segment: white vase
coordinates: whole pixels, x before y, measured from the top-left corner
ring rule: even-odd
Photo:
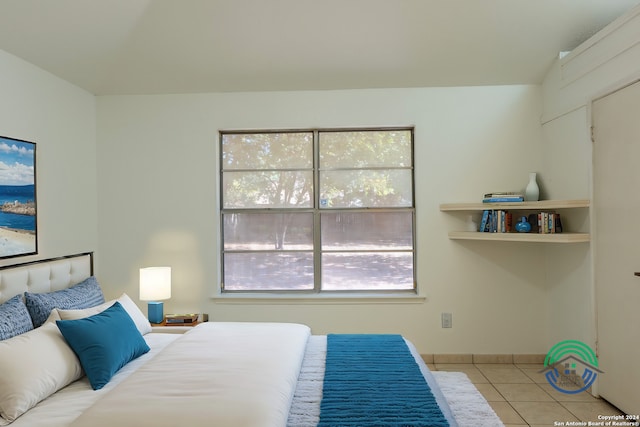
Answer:
[[[467,217],[466,226],[466,230],[472,232],[476,231],[475,232],[479,231],[479,227],[475,220],[474,219],[473,215],[468,215]]]
[[[539,201],[539,189],[538,185],[536,181],[536,174],[537,173],[533,172],[529,174],[529,181],[526,187],[524,197],[524,201]]]

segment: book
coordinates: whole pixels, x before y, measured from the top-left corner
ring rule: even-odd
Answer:
[[[492,210],[492,219],[490,231],[494,233],[495,233],[497,228],[498,218],[499,212],[494,210],[493,212]]]
[[[543,213],[538,213],[537,216],[537,225],[538,233],[543,233],[542,218]]]
[[[484,194],[484,198],[505,197],[520,197],[524,198],[524,196],[522,193],[514,192],[491,192],[493,193],[488,193]]]
[[[485,203],[497,203],[518,202],[523,202],[525,199],[521,196],[497,196],[493,197],[489,197],[483,198],[482,202]]]
[[[480,226],[478,231],[481,232],[485,232],[487,224],[489,217],[489,210],[484,210],[483,213]]]
[[[562,223],[561,218],[559,213],[558,212],[555,216],[555,232],[558,233],[562,233],[563,231]]]
[[[186,324],[193,323],[197,322],[199,315],[197,314],[167,314],[165,317],[165,323],[170,324]]]
[[[543,233],[546,234],[550,234],[551,232],[550,225],[551,223],[550,218],[551,214],[548,212],[543,212]]]

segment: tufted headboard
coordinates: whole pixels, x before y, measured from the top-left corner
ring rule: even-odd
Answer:
[[[77,254],[0,267],[0,304],[17,295],[26,291],[36,293],[49,292],[70,287],[93,275],[93,252]]]

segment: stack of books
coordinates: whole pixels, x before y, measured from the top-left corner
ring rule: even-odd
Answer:
[[[165,317],[165,325],[185,325],[197,323],[199,315],[197,314],[167,314]]]
[[[484,210],[478,232],[501,233],[508,233],[515,232],[515,223],[511,212],[503,210]],[[527,221],[531,226],[530,233],[539,233],[546,234],[563,233],[563,228],[562,221],[559,213],[551,212],[544,212],[532,213],[524,216],[521,210],[517,217],[528,216]]]
[[[563,231],[562,221],[559,213],[549,212],[541,212],[537,214],[537,233],[549,234],[562,233]]]
[[[509,233],[513,231],[513,220],[512,213],[504,210],[484,210],[478,232],[503,233]]]
[[[519,202],[523,202],[524,198],[523,194],[515,192],[494,192],[485,194],[483,199],[483,203],[502,203]]]

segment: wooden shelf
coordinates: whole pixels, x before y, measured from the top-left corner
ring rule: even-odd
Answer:
[[[461,211],[473,211],[494,210],[540,210],[563,209],[588,208],[591,202],[587,199],[580,199],[578,200],[546,200],[534,202],[489,203],[449,203],[440,205],[440,210],[444,212]]]
[[[450,239],[455,240],[471,240],[494,241],[530,242],[549,243],[578,243],[591,241],[589,233],[561,233],[551,234],[529,233],[495,233],[475,232],[453,231],[448,234]]]
[[[587,199],[578,199],[576,200],[546,200],[534,202],[488,203],[455,203],[441,204],[439,209],[443,212],[472,212],[488,210],[503,210],[540,211],[570,209],[588,209],[591,202]],[[577,233],[567,232],[550,234],[530,233],[495,233],[460,231],[452,231],[448,233],[449,239],[456,240],[506,241],[519,242],[550,243],[581,243],[590,241],[590,235],[587,233]]]

